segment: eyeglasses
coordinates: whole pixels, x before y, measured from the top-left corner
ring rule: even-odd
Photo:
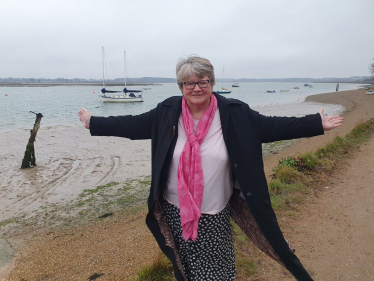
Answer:
[[[191,90],[195,88],[196,87],[196,83],[199,87],[200,88],[204,88],[208,87],[210,80],[202,80],[198,82],[195,82],[191,81],[185,82],[183,83],[186,89]]]

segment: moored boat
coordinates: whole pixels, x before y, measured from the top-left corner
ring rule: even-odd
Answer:
[[[143,100],[142,95],[135,96],[135,94],[131,93],[128,94],[126,93],[122,95],[105,95],[101,96],[102,102],[120,103],[135,102],[142,102]]]
[[[232,92],[230,91],[226,89],[227,90],[217,90],[216,93],[221,94],[229,94]]]
[[[100,91],[104,94],[101,97],[101,101],[104,102],[118,103],[139,102],[143,102],[142,91],[143,90],[128,90],[126,87],[126,54],[124,51],[124,57],[125,79],[125,87],[122,91],[118,91],[106,90],[105,87],[104,71],[105,65],[105,54],[104,49],[102,46],[103,64],[103,86],[104,88]],[[118,92],[123,92],[123,94],[121,95],[115,93],[120,93]]]
[[[232,92],[226,88],[222,87],[221,90],[217,90],[216,93],[221,94],[229,94]],[[222,86],[223,86],[224,70],[224,65],[223,68],[223,72],[221,82]]]

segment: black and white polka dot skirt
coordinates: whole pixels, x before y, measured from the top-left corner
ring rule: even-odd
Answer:
[[[182,236],[182,232],[179,208],[171,204],[165,200],[163,204],[163,211],[167,222],[173,234],[174,240],[181,257],[183,269],[188,281],[197,281],[208,280],[223,281],[234,280],[236,275],[235,255],[232,232],[230,221],[230,208],[229,204],[219,213],[215,215],[202,214],[199,221],[198,232],[198,238],[194,241],[190,239],[186,242]]]

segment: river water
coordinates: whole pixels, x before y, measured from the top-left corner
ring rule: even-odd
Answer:
[[[40,127],[61,126],[68,126],[80,124],[77,113],[81,107],[85,107],[95,115],[100,116],[122,115],[143,113],[153,108],[160,102],[169,97],[181,94],[176,83],[168,83],[161,85],[144,86],[152,89],[143,91],[144,102],[112,104],[114,103],[100,103],[100,86],[63,86],[41,87],[0,87],[0,132],[6,132],[32,128],[36,116],[29,111],[44,114]],[[225,87],[233,92],[224,96],[242,100],[261,112],[261,108],[267,108],[266,115],[293,115],[289,111],[289,105],[302,102],[307,96],[335,91],[336,83],[314,83],[312,88],[306,87],[301,83],[259,82],[242,82],[238,88],[232,88],[230,83],[217,83],[215,90]],[[355,84],[341,83],[340,91],[357,89],[359,85]],[[342,108],[331,106],[326,108],[337,113]],[[123,87],[107,87],[108,90],[122,90]],[[275,90],[275,93],[267,93],[266,90]],[[131,89],[139,89],[142,87],[131,87]],[[280,92],[280,90],[290,90],[287,92]],[[296,85],[300,89],[293,89]],[[309,113],[306,109],[302,112]],[[271,108],[277,108],[276,112]],[[315,113],[315,108],[311,109]]]

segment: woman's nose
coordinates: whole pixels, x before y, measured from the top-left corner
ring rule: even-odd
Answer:
[[[193,90],[194,91],[201,91],[201,89],[198,84],[195,84],[195,86]]]

